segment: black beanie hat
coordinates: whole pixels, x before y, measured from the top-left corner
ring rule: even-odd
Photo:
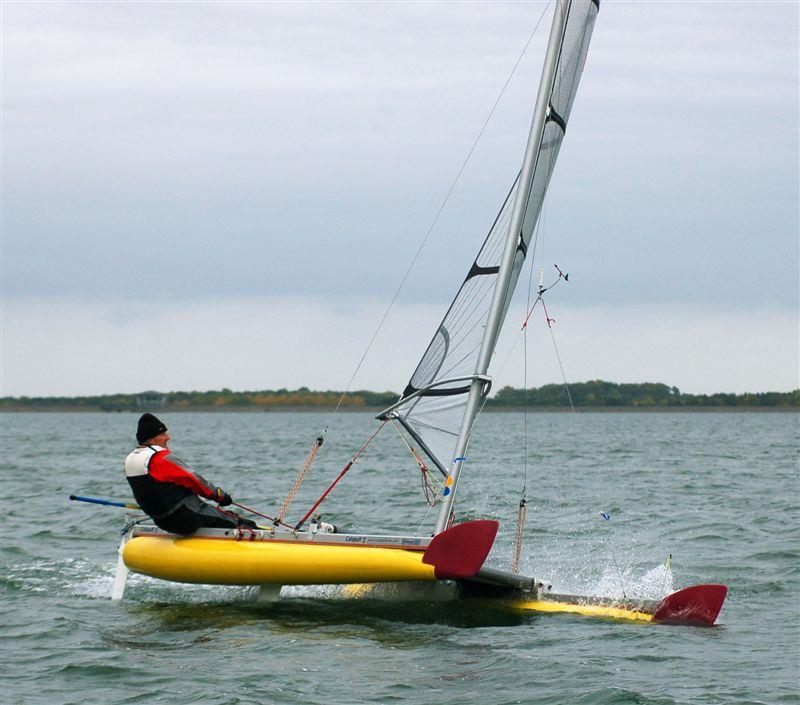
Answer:
[[[161,420],[149,413],[145,413],[139,418],[136,435],[138,443],[143,443],[148,440],[167,431],[167,428]]]

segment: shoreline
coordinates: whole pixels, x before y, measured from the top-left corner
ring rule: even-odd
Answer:
[[[0,408],[0,416],[4,413],[140,413],[148,411],[165,414],[216,413],[316,413],[331,412],[336,406],[288,406],[261,407],[243,406],[180,408],[156,407],[147,407],[124,409],[105,409],[98,407],[57,407],[44,405],[37,407],[12,407]],[[789,406],[695,406],[580,406],[575,408],[575,413],[766,413],[775,413],[800,412],[800,408]],[[569,407],[554,406],[527,407],[528,413],[573,413]],[[341,407],[338,413],[368,413],[377,414],[384,410],[380,407]],[[526,409],[520,407],[484,407],[483,413],[519,413]]]

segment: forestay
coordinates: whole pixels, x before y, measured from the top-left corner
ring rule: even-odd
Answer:
[[[488,348],[494,350],[500,325],[493,331],[487,331],[486,326],[495,289],[499,283],[506,292],[500,323],[505,316],[529,246],[570,115],[598,8],[595,0],[577,0],[563,4],[564,20],[563,31],[557,39],[555,68],[546,104],[543,129],[537,137],[538,146],[532,171],[521,187],[518,175],[473,264],[397,404],[384,411],[380,417],[396,418],[445,476],[451,466],[458,436],[465,419],[465,411],[472,382],[476,379],[483,381],[481,395],[487,395],[491,384],[477,363],[485,334],[491,335]],[[522,199],[523,216],[513,262],[506,272],[501,272],[501,263],[517,199]],[[497,282],[503,274],[506,281]]]

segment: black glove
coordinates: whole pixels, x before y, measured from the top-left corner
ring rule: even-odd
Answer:
[[[231,505],[233,501],[231,496],[223,490],[221,488],[217,488],[215,493],[214,500],[221,506],[226,506]]]

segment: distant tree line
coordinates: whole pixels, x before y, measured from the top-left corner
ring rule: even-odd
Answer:
[[[393,392],[356,391],[345,393],[343,400],[341,391],[314,391],[302,387],[295,390],[286,389],[236,392],[226,388],[218,391],[192,392],[177,391],[164,393],[151,391],[134,394],[120,394],[78,397],[4,397],[0,400],[0,409],[32,409],[104,411],[136,411],[144,409],[160,409],[173,411],[243,409],[265,410],[292,407],[315,407],[324,408],[335,407],[342,398],[342,408],[355,409],[364,408],[387,407],[397,400],[398,395]]]
[[[262,410],[296,408],[333,408],[342,398],[342,408],[350,410],[386,408],[399,399],[396,392],[374,392],[364,390],[344,393],[337,391],[314,391],[302,387],[295,390],[286,389],[236,392],[229,389],[201,392],[161,392],[149,391],[136,394],[120,394],[79,397],[0,397],[0,410],[39,410],[132,411],[161,409],[167,411],[220,410]],[[569,390],[573,406],[586,408],[619,407],[643,408],[664,407],[771,407],[800,408],[800,391],[702,395],[681,393],[677,387],[656,383],[638,383],[624,384],[596,380],[569,385]],[[569,407],[570,401],[564,385],[551,384],[526,390],[505,386],[485,404],[488,409],[535,408]]]
[[[681,393],[677,387],[658,383],[635,383],[621,384],[599,380],[569,384],[569,396],[564,385],[552,384],[526,390],[507,386],[498,391],[495,396],[487,401],[486,407],[569,407],[571,398],[574,407],[787,407],[800,408],[800,389],[789,392],[770,392],[735,394],[719,393],[710,395]]]

